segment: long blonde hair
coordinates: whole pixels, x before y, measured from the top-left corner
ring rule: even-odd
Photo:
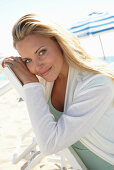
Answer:
[[[38,34],[44,36],[44,37],[53,38],[55,39],[61,48],[64,57],[67,63],[72,66],[77,68],[78,67],[84,70],[103,74],[114,79],[114,69],[113,69],[106,63],[99,60],[98,59],[87,54],[87,52],[82,48],[78,39],[74,34],[64,29],[55,23],[50,22],[46,20],[42,19],[39,20],[38,16],[35,14],[29,14],[20,18],[19,20],[14,26],[12,30],[12,33],[14,46],[15,48],[16,42],[17,42],[24,39],[27,35],[34,34]]]

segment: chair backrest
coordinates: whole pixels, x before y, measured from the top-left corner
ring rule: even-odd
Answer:
[[[3,80],[1,84],[0,82],[0,97],[2,95],[11,89],[12,87],[9,81],[7,80]],[[3,70],[2,64],[3,58],[0,58],[0,75],[1,73],[3,77],[5,75],[2,74],[4,69]]]

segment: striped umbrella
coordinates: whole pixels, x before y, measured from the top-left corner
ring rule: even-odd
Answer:
[[[94,35],[98,34],[101,46],[103,53],[104,58],[105,60],[105,56],[102,43],[101,39],[100,34],[104,32],[113,30],[114,32],[114,15],[111,15],[107,12],[102,13],[98,12],[94,12],[90,14],[85,18],[73,24],[73,26],[69,29],[71,32],[76,34],[79,38],[82,37],[88,36],[90,35]]]

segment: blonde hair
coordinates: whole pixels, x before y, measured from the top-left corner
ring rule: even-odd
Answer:
[[[14,26],[12,30],[12,33],[14,46],[15,48],[16,42],[17,42],[24,39],[27,36],[33,34],[38,34],[44,36],[44,37],[53,38],[56,40],[60,47],[63,53],[63,55],[66,61],[69,65],[71,65],[76,68],[78,67],[84,70],[103,74],[114,79],[114,70],[106,63],[99,60],[98,59],[87,54],[87,52],[82,48],[78,39],[74,34],[68,31],[63,29],[63,28],[56,24],[43,19],[39,20],[37,15],[35,14],[29,14],[20,18],[19,20]]]

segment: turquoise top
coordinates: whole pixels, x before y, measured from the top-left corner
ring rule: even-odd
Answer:
[[[50,95],[48,102],[50,109],[51,114],[52,113],[54,117],[56,122],[58,121],[60,117],[63,113],[64,112],[61,112],[55,109],[52,104],[51,101],[51,97]]]

